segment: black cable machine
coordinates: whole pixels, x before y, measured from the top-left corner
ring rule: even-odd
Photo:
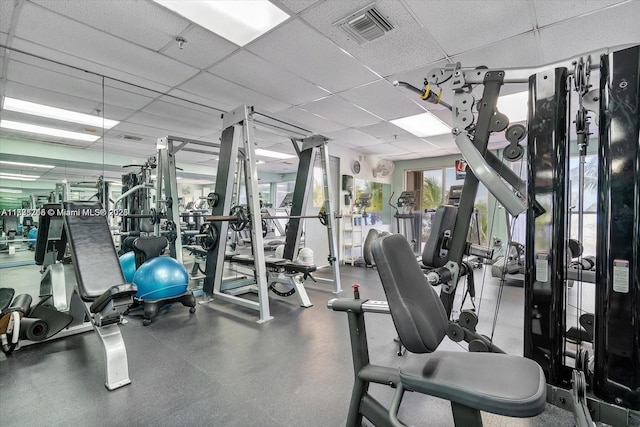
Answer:
[[[640,419],[640,257],[640,45],[624,49],[603,49],[575,60],[531,69],[502,69],[462,68],[457,63],[430,71],[423,91],[403,82],[397,84],[421,93],[423,99],[437,103],[440,96],[429,96],[446,81],[453,89],[453,135],[468,165],[458,212],[444,209],[435,217],[436,229],[424,247],[435,267],[426,274],[429,284],[442,284],[441,296],[447,315],[451,313],[458,278],[468,273],[462,259],[472,248],[467,239],[478,183],[482,182],[512,217],[526,211],[528,225],[525,292],[525,355],[539,363],[547,378],[547,402],[575,412],[577,425],[591,425],[593,419],[613,425],[636,425]],[[595,356],[590,356],[579,344],[572,354],[566,343],[566,318],[568,263],[568,141],[570,95],[573,82],[580,104],[575,120],[579,146],[582,153],[588,133],[587,108],[599,112],[600,126],[598,198],[598,255],[596,271]],[[509,126],[508,118],[495,108],[502,84],[529,83],[529,129],[517,124]],[[510,144],[504,150],[506,159],[516,159],[525,152],[519,144],[529,132],[527,184],[487,149],[489,134],[503,131]],[[466,311],[449,328],[451,338],[469,341],[468,332],[475,332],[477,318]],[[600,69],[600,89],[589,90],[588,78],[592,69]],[[482,97],[477,101],[470,90],[477,86],[483,89]],[[591,378],[596,399],[586,393]],[[489,350],[500,351],[490,344]],[[601,57],[601,63],[590,61]]]

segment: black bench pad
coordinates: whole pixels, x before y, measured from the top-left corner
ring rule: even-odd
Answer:
[[[532,417],[544,411],[546,399],[546,382],[544,374],[539,365],[532,360],[516,356],[492,353],[447,352],[443,351],[411,360],[399,369],[402,384],[408,389],[437,397],[480,410],[513,417]]]
[[[121,285],[114,286],[109,289],[92,303],[90,307],[90,312],[95,314],[101,311],[105,308],[109,301],[120,298],[128,297],[132,297],[136,295],[137,291],[137,287],[132,284],[123,284]]]
[[[299,273],[308,274],[316,271],[317,269],[316,265],[311,265],[296,263],[285,259],[268,257],[270,258],[265,258],[265,263],[267,268],[278,269],[283,269],[287,272],[292,273]],[[245,265],[254,265],[254,257],[251,255],[235,255],[230,257],[230,261]]]

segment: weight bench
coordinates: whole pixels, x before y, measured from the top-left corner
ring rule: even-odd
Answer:
[[[316,265],[303,264],[280,258],[265,258],[265,261],[268,274],[267,280],[268,286],[275,294],[284,297],[293,295],[295,292],[299,296],[302,307],[309,307],[313,306],[306,292],[303,282],[309,277],[314,278],[310,275],[317,270]],[[254,257],[251,255],[235,255],[229,254],[225,256],[225,260],[250,267],[254,266]],[[279,284],[286,285],[285,289],[279,290],[277,286]]]
[[[85,309],[100,340],[104,351],[106,376],[105,386],[111,391],[130,383],[126,350],[118,325],[122,320],[122,314],[132,303],[137,290],[134,284],[126,284],[119,262],[117,254],[106,217],[95,214],[103,208],[99,202],[69,201],[64,203],[65,214],[64,224],[76,277],[76,291],[84,303]]]
[[[546,398],[546,381],[542,370],[536,362],[525,358],[503,354],[436,351],[446,332],[449,323],[442,303],[434,289],[428,283],[420,267],[414,260],[413,251],[404,237],[396,234],[383,237],[373,242],[372,251],[388,302],[341,298],[329,301],[328,306],[335,311],[347,311],[349,323],[355,378],[346,426],[360,426],[363,416],[378,426],[404,426],[397,416],[405,391],[413,391],[451,401],[455,426],[482,426],[480,411],[515,417],[532,417],[544,411]],[[429,353],[420,358],[413,358],[400,369],[370,364],[364,316],[365,312],[390,313],[399,336],[408,351],[415,353]],[[388,410],[368,393],[370,383],[382,384],[397,389]]]

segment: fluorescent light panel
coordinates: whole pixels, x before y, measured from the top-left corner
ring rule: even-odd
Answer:
[[[4,97],[3,109],[21,113],[33,115],[64,121],[76,123],[108,129],[112,128],[120,122],[108,119],[88,114],[80,113],[69,110],[49,106],[8,97]]]
[[[390,122],[399,127],[419,137],[426,137],[438,135],[447,134],[451,132],[451,128],[434,115],[428,112],[420,114],[392,120]]]
[[[0,188],[0,193],[5,193],[20,194],[24,192],[20,189],[4,188]]]
[[[497,102],[497,109],[508,117],[511,123],[525,121],[528,116],[528,91],[524,91],[508,95],[500,96]]]
[[[36,164],[19,162],[5,161],[0,161],[0,164],[3,164],[17,166],[31,167],[36,168],[46,168],[50,169],[55,167],[52,165],[48,165]]]
[[[0,179],[12,180],[23,181],[34,181],[37,179],[35,178],[30,178],[22,177],[10,176],[0,175]]]
[[[243,46],[255,39],[289,18],[289,15],[267,0],[202,0],[198,1],[194,0],[189,1],[179,0],[153,0],[156,2],[201,26],[238,45]]]
[[[297,156],[293,155],[272,151],[259,148],[255,150],[255,154],[258,156],[274,158],[279,159],[287,159],[292,158]]]
[[[10,173],[0,172],[0,178],[10,177],[14,177],[31,178],[36,179],[40,177],[41,176],[31,175],[18,174]]]
[[[84,141],[93,142],[99,139],[100,136],[69,131],[53,128],[30,124],[5,120],[0,120],[0,128],[4,128],[37,134],[51,136]]]

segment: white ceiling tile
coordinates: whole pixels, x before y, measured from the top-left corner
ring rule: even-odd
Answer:
[[[236,107],[243,104],[256,106],[256,110],[263,110],[271,112],[275,112],[283,110],[291,106],[290,105],[241,86],[235,84],[205,71],[189,81],[179,86],[180,89],[212,100]]]
[[[531,67],[540,65],[542,61],[540,48],[538,39],[533,32],[520,35],[503,40],[488,46],[483,47],[451,57],[453,62],[460,62],[462,67],[469,67],[486,66],[490,68]]]
[[[342,130],[329,133],[327,136],[339,142],[343,141],[353,146],[376,145],[381,143],[381,141],[367,134],[354,129],[346,129]]]
[[[295,105],[311,101],[328,95],[328,92],[288,71],[281,68],[247,51],[241,50],[210,69],[211,73],[249,88],[254,88],[258,91],[273,98]]]
[[[444,53],[433,37],[411,14],[398,0],[380,0],[376,2],[376,7],[393,25],[394,29],[378,39],[361,45],[338,26],[334,25],[338,21],[371,4],[370,0],[336,2],[328,1],[308,10],[301,14],[302,18],[366,65],[383,76],[426,65],[440,59],[444,58]]]
[[[298,108],[291,108],[280,112],[276,116],[278,118],[292,122],[294,124],[301,126],[314,132],[323,134],[346,128],[345,126],[331,121]]]
[[[5,1],[2,3],[2,7],[0,7],[0,32],[8,34],[9,32],[13,14],[15,7],[15,1]]]
[[[406,95],[400,88],[395,87],[386,80],[381,80],[370,84],[362,86],[340,93],[341,97],[346,99],[386,120],[390,120],[412,115],[423,113],[424,109]],[[354,123],[350,126],[356,126]]]
[[[332,95],[323,99],[303,105],[300,108],[346,126],[359,127],[379,123],[382,119],[369,113],[336,95]]]
[[[468,51],[506,38],[533,30],[535,19],[531,0],[511,0],[507,2],[498,0],[475,1],[457,0],[448,0],[445,8],[440,0],[406,0],[406,2],[427,29],[436,39],[448,55],[452,55]]]
[[[313,5],[322,1],[323,0],[276,0],[277,3],[279,3],[292,12],[296,14],[299,13]]]
[[[53,0],[32,0],[36,3],[50,10],[97,29],[156,51],[171,41],[189,25],[189,21],[152,2],[140,1],[101,1],[69,0],[65,1]]]
[[[414,137],[413,139],[403,140],[404,141],[392,142],[388,144],[390,145],[402,149],[409,152],[421,152],[425,151],[432,150],[437,147],[423,139]]]
[[[612,5],[626,1],[624,0],[556,0],[552,1],[544,0],[534,0],[535,14],[537,18],[537,23],[540,28],[557,22],[587,14]]]
[[[640,26],[637,19],[640,15],[640,1],[633,1],[592,14],[553,25],[540,30],[540,40],[543,51],[543,57],[544,63],[548,63],[566,59],[577,58],[580,54],[585,53],[606,47],[611,47],[623,44],[634,43],[640,43]],[[567,37],[566,34],[575,34],[575,37]],[[583,31],[586,27],[590,31]],[[562,43],[557,42],[562,39]]]
[[[186,80],[198,71],[194,68],[186,65],[160,54],[81,24],[70,19],[52,13],[42,8],[26,2],[22,9],[20,17],[20,24],[16,30],[16,37],[46,47],[53,50],[97,63],[109,67],[117,68],[121,71],[163,84],[172,86]],[[50,51],[44,57],[50,57],[55,53]]]
[[[415,136],[408,132],[389,122],[384,121],[373,125],[358,128],[358,130],[366,133],[384,142],[391,142],[399,140],[413,139]]]
[[[105,141],[104,150],[107,152],[125,155],[148,157],[155,154],[154,147],[148,143],[135,142],[122,140],[112,138]],[[122,174],[126,173],[129,170],[123,168]]]
[[[187,40],[181,49],[175,39],[160,52],[181,62],[204,70],[239,48],[237,46],[219,36],[196,25],[193,26],[181,36]]]
[[[188,123],[176,118],[161,116],[144,112],[137,112],[129,118],[128,122],[132,124],[136,124],[150,127],[158,130],[152,135],[157,136],[169,135],[189,137],[202,136],[211,132],[212,128],[205,123],[195,123],[195,121]]]
[[[247,46],[250,51],[271,62],[279,65],[315,84],[332,92],[340,91],[376,80],[377,76],[340,48],[299,20],[294,19]]]
[[[173,103],[160,100],[155,100],[141,111],[145,113],[165,118],[170,121],[177,121],[185,125],[192,126],[196,134],[201,134],[202,131],[209,132],[220,129],[221,123],[220,114],[210,110],[206,112],[201,111],[191,108]]]
[[[403,148],[396,145],[386,144],[379,144],[377,145],[370,145],[360,146],[359,149],[361,152],[369,154],[388,155],[393,155],[409,153],[409,151]]]
[[[193,104],[195,109],[196,107],[203,108],[210,107],[210,109],[216,110],[221,114],[237,107],[235,103],[232,105],[223,103],[218,100],[214,100],[179,89],[173,89],[168,94],[184,100],[186,101],[181,101],[167,97],[161,98],[169,102],[175,102],[181,105],[181,102],[185,102]]]

